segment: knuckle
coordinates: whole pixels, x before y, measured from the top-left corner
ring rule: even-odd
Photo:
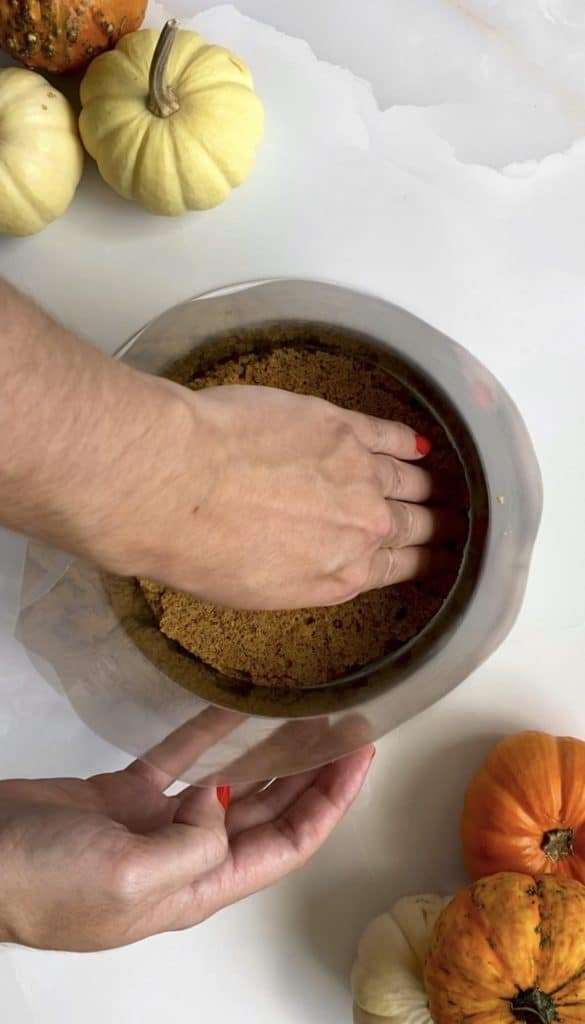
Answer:
[[[325,425],[329,426],[333,437],[338,443],[342,444],[348,439],[353,437],[353,431],[349,424],[344,421],[340,416],[336,407],[332,407],[330,411],[325,414]]]
[[[210,843],[208,857],[208,861],[211,867],[217,864],[223,863],[227,857],[229,852],[229,840],[224,827],[220,829],[214,829],[212,833],[210,831]]]
[[[370,506],[367,511],[366,523],[365,526],[367,534],[376,542],[386,537],[389,531],[392,530],[393,523],[386,502],[379,499],[376,495],[376,500],[371,502]]]
[[[354,594],[350,592],[350,589],[342,574],[338,573],[335,577],[328,580],[324,583],[320,591],[318,599],[315,603],[316,606],[326,607],[333,607],[344,603],[352,598]]]
[[[393,584],[396,580],[398,576],[398,560],[394,551],[390,548],[385,550],[385,563],[382,580],[382,586],[387,586]]]
[[[346,568],[344,575],[344,581],[347,589],[351,595],[362,592],[367,585],[369,577],[369,568],[367,564],[360,562]]]
[[[326,447],[325,462],[329,476],[340,485],[355,484],[356,481],[361,481],[370,472],[367,463],[367,452],[360,443],[350,426],[342,422],[336,422],[333,426],[332,434],[328,434]]]
[[[301,866],[305,864],[319,846],[319,830],[311,821],[297,822],[293,825],[285,814],[278,823],[279,830],[287,842],[294,851],[297,864]]]
[[[415,515],[414,508],[407,503],[398,503],[393,506],[391,517],[391,525],[387,535],[387,539],[389,546],[406,547],[412,543],[415,533]]]
[[[357,483],[349,484],[344,488],[345,494],[342,501],[344,528],[348,531],[347,544],[347,553],[356,555],[360,549],[369,548],[372,542],[377,542],[385,536],[391,525],[388,504],[381,494],[379,483],[375,477],[370,480],[362,479]]]
[[[368,419],[373,445],[382,449],[384,449],[386,443],[388,430],[387,423],[386,421],[373,416],[369,416]]]
[[[402,542],[405,546],[409,546],[413,541],[415,534],[416,521],[415,520],[415,509],[410,503],[405,503],[401,506],[403,515],[402,536]]]
[[[349,564],[331,576],[323,590],[323,606],[330,607],[344,603],[352,599],[366,588],[369,577],[369,568],[366,561],[362,562]]]
[[[392,459],[389,465],[389,489],[392,496],[399,497],[404,493],[405,483],[405,473],[403,465],[397,460]]]
[[[339,439],[339,453],[347,468],[347,471],[359,479],[363,476],[367,466],[368,457],[367,452],[362,446],[352,431],[348,428],[343,428],[349,432]]]
[[[319,397],[310,395],[304,395],[305,411],[307,422],[311,429],[317,432],[321,440],[329,444],[331,443],[331,438],[336,436],[338,429],[341,424],[338,408],[334,405]]]
[[[350,455],[355,456],[363,450],[351,424],[339,419],[334,420],[334,435],[339,451],[346,455]]]

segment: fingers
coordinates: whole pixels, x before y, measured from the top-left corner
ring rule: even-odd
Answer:
[[[194,886],[192,907],[186,914],[182,927],[186,927],[225,906],[272,884],[303,865],[322,845],[342,818],[361,789],[373,756],[373,747],[367,747],[321,770],[314,779],[277,818],[241,832],[231,843],[231,856],[222,866]]]
[[[285,764],[287,776],[303,772],[309,763],[319,768],[347,753],[364,747],[372,742],[372,730],[370,720],[357,713],[351,711],[332,725],[327,717],[290,720],[276,728],[242,755],[223,766],[220,771],[211,773],[202,780],[201,784],[215,786],[229,782],[232,787],[231,816],[234,804],[259,790],[258,780],[268,780],[281,774]]]
[[[225,826],[225,814],[214,789],[198,789],[190,788],[185,798],[180,800],[173,822],[155,832],[135,838],[132,863],[138,882],[141,877],[147,879],[148,894],[163,897],[193,883],[210,871],[224,863],[228,854],[228,841]]]
[[[248,750],[222,767],[219,773],[212,772],[202,780],[203,784],[214,785],[227,782],[236,786],[261,779],[267,780],[276,776],[282,771],[283,762],[287,764],[287,772],[301,771],[308,762],[318,763],[320,752],[326,744],[326,738],[331,728],[326,718],[291,720],[276,728]],[[331,760],[325,754],[323,760]]]
[[[371,558],[369,574],[367,582],[363,589],[365,591],[384,587],[419,578],[434,572],[444,572],[456,569],[459,560],[447,550],[438,549],[434,551],[428,547],[412,546],[401,548],[379,548]]]
[[[430,474],[420,467],[413,466],[388,455],[377,454],[373,456],[374,466],[384,497],[398,499],[411,502],[427,502],[433,495],[434,485]]]
[[[200,714],[182,725],[144,755],[144,758],[132,762],[125,770],[125,774],[137,776],[162,792],[194,764],[203,753],[240,725],[246,717],[237,713],[209,706]]]
[[[372,452],[386,454],[402,460],[417,460],[422,458],[430,452],[430,443],[405,424],[389,420],[381,419],[361,413],[348,410],[340,410],[345,422],[351,426],[361,443]]]
[[[276,781],[266,789],[246,797],[233,804],[227,816],[226,827],[230,841],[242,832],[249,829],[268,822],[281,815],[308,786],[312,784],[317,776],[319,770],[315,769]]]
[[[270,884],[304,864],[326,840],[356,798],[365,780],[374,752],[374,747],[367,747],[320,770],[315,778],[293,801],[284,812],[273,820],[241,833],[232,843],[232,850],[235,872],[239,879],[237,899]]]
[[[276,781],[263,790],[250,792],[238,797],[229,810],[226,817],[227,836],[232,840],[244,830],[271,820],[283,812],[317,777],[324,764],[335,760],[348,751],[355,751],[371,745],[372,727],[368,720],[357,714],[349,714],[333,725],[323,724],[319,733],[312,733],[316,739],[319,734],[319,747],[311,756],[320,759],[320,766]],[[315,722],[308,720],[303,722],[287,722],[285,726],[272,734],[278,744],[288,726],[316,726]],[[300,742],[306,734],[298,730],[295,735]]]
[[[446,544],[456,541],[465,536],[468,521],[466,516],[450,510],[431,508],[392,500],[387,502],[391,525],[380,546],[384,547],[401,548],[428,544],[432,541],[438,544]]]

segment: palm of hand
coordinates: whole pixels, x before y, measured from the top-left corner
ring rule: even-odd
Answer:
[[[7,939],[42,948],[97,950],[127,944],[157,932],[191,927],[222,907],[270,884],[301,865],[319,848],[358,793],[373,755],[371,746],[321,770],[279,781],[263,793],[243,793],[225,813],[213,788],[187,788],[177,797],[163,794],[173,776],[138,761],[122,771],[87,779],[21,780],[0,782],[0,856],[4,877],[0,898],[0,919]]]

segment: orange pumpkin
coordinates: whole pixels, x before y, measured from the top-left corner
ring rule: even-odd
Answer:
[[[535,878],[513,873],[502,873],[479,881],[458,895],[442,912],[435,925],[425,968],[425,982],[433,1024],[462,1024],[465,1020],[482,1024],[581,1024],[585,1019],[585,887],[573,881],[548,875]]]
[[[58,0],[0,0],[0,47],[13,58],[20,61],[29,67],[54,72],[71,71],[81,69],[88,65],[95,55],[114,46],[121,36],[139,28],[143,21],[147,0]]]
[[[577,739],[553,737],[540,732],[527,732],[509,737],[496,746],[469,785],[465,797],[461,828],[464,856],[467,870],[472,880],[501,871],[517,871],[529,874],[555,874],[585,882],[585,743]]]

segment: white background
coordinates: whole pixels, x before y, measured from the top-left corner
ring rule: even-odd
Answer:
[[[149,1024],[209,1019],[249,1024],[338,1024],[352,1015],[346,980],[359,931],[368,918],[405,892],[428,889],[449,890],[462,881],[456,824],[466,780],[496,736],[528,726],[585,736],[581,681],[585,662],[584,538],[585,348],[585,16],[581,0],[331,0],[240,0],[238,10],[261,20],[252,22],[228,6],[201,15],[195,25],[211,40],[230,46],[249,62],[266,107],[266,135],[252,179],[220,209],[177,222],[158,221],[114,197],[89,165],[80,191],[67,216],[33,240],[0,240],[0,272],[30,292],[66,322],[110,351],[158,311],[203,290],[244,279],[287,274],[323,278],[362,287],[404,305],[469,347],[500,377],[516,399],[534,436],[545,482],[545,513],[525,606],[517,627],[498,654],[446,700],[382,741],[364,795],[328,845],[304,871],[272,890],[219,915],[190,933],[160,937],[118,952],[80,956],[1,949],[0,986],[3,1016],[12,1023]],[[124,756],[91,735],[33,671],[11,637],[21,547],[5,536],[0,547],[0,774],[80,774],[119,766]],[[175,0],[170,10],[185,20],[204,4]],[[152,6],[148,20],[159,25],[165,13]]]

